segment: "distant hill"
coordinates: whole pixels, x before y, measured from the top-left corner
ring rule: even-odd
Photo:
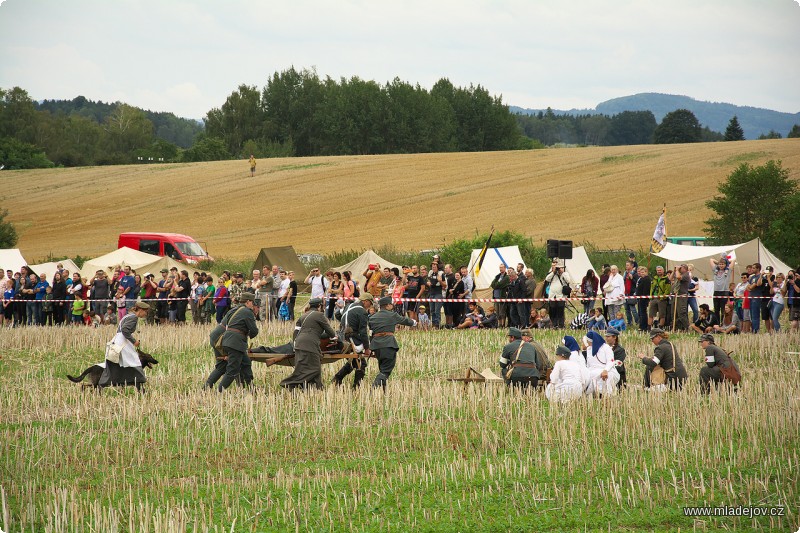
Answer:
[[[693,112],[703,126],[707,126],[714,131],[724,132],[730,119],[736,115],[747,139],[756,139],[759,135],[768,133],[773,130],[786,137],[794,124],[800,124],[800,113],[794,114],[747,106],[741,106],[725,103],[700,101],[687,96],[652,93],[641,93],[613,99],[598,104],[595,109],[552,110],[556,114],[580,115],[593,114],[613,115],[626,111],[651,111],[659,123],[667,113],[679,109],[687,109]],[[512,112],[534,114],[547,110],[528,109],[510,106]]]

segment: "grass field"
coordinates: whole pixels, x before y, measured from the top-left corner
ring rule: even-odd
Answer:
[[[2,172],[3,186],[0,203],[19,230],[22,254],[32,262],[49,255],[94,257],[115,249],[120,231],[158,231],[186,233],[207,244],[211,256],[253,259],[261,247],[292,244],[298,252],[323,253],[391,244],[402,250],[426,249],[494,227],[519,231],[541,244],[550,237],[614,248],[647,246],[662,205],[668,204],[668,230],[671,235],[702,235],[703,222],[709,215],[704,203],[716,193],[716,186],[740,163],[762,164],[770,159],[780,159],[794,179],[800,179],[800,139],[671,145],[570,148],[512,152],[297,158],[259,160],[256,176],[251,179],[246,161],[59,169]]]
[[[737,395],[712,393],[707,399],[700,397],[695,379],[704,360],[693,335],[674,338],[692,378],[683,394],[647,394],[641,389],[642,367],[633,354],[651,350],[644,334],[625,333],[621,341],[628,351],[629,390],[609,400],[582,400],[567,406],[550,405],[540,394],[523,395],[499,385],[458,385],[443,379],[469,366],[496,369],[504,332],[401,331],[399,363],[386,394],[363,387],[357,392],[328,386],[324,391],[295,395],[278,391],[278,382],[289,370],[254,363],[256,392],[205,393],[199,387],[212,366],[205,327],[161,328],[140,325],[142,346],[161,362],[149,375],[148,393],[141,397],[132,390],[107,390],[101,395],[81,390],[63,377],[102,359],[101,348],[113,331],[42,328],[3,330],[0,371],[0,528],[6,531],[572,531],[596,530],[611,531],[796,531],[800,524],[800,389],[797,356],[784,353],[800,351],[800,336],[793,334],[730,337],[723,341],[743,369],[744,381]],[[685,518],[683,506],[783,506],[784,516]],[[273,345],[288,340],[289,327],[273,326],[260,334],[255,343]],[[551,350],[560,339],[558,332],[545,332],[538,337]],[[323,376],[328,381],[335,369],[329,364]],[[373,361],[367,379],[377,371]]]

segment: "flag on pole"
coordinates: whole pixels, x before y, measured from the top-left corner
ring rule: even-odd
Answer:
[[[474,275],[476,279],[479,274],[487,251],[493,234],[493,227],[491,232],[479,254],[476,264],[474,268]]]
[[[655,228],[651,245],[651,252],[655,252],[658,253],[665,248],[667,235],[666,224],[666,206],[665,206]]]

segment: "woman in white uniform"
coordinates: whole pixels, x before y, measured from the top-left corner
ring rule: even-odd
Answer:
[[[553,367],[550,377],[550,381],[545,390],[545,394],[548,400],[552,402],[557,402],[566,403],[582,396],[585,386],[586,369],[582,357],[580,362],[571,359],[571,352],[565,345],[559,345],[556,350],[556,361]]]
[[[133,337],[139,318],[146,318],[149,304],[142,302],[136,302],[130,314],[126,314],[120,321],[115,335],[106,350],[105,368],[98,384],[102,387],[121,385],[135,385],[139,387],[147,381],[142,368],[140,359],[136,348],[140,342]]]
[[[612,396],[616,391],[616,385],[620,378],[620,376],[616,369],[616,363],[614,357],[613,349],[607,344],[601,335],[594,331],[590,331],[583,339],[587,349],[587,366],[589,373],[590,382],[586,390],[586,394]]]

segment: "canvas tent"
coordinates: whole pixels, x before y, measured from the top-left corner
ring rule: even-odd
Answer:
[[[338,272],[350,271],[354,280],[358,283],[360,290],[364,290],[366,280],[362,273],[367,269],[369,264],[380,264],[381,268],[400,268],[402,267],[382,258],[372,250],[367,250],[354,260],[344,265],[331,269]]]
[[[0,249],[0,268],[2,268],[4,272],[7,270],[13,270],[14,272],[18,272],[22,266],[27,265],[26,261],[23,257],[19,249]]]
[[[174,266],[179,270],[187,270],[191,276],[197,270],[189,265],[175,261],[171,258],[152,255],[129,248],[123,247],[104,255],[85,262],[80,272],[82,277],[90,279],[94,276],[97,270],[104,270],[107,274],[112,275],[114,265],[129,266],[143,276],[147,271],[153,274],[160,280],[159,271],[164,268],[169,269]]]
[[[295,274],[295,280],[298,285],[298,291],[303,292],[308,291],[308,285],[303,282],[308,276],[308,270],[299,259],[297,254],[292,246],[280,246],[276,247],[262,248],[259,253],[252,266],[252,270],[258,269],[260,270],[265,266],[271,268],[272,265],[276,265],[287,271],[293,271]],[[250,277],[251,273],[245,273],[246,278]]]
[[[509,268],[516,268],[517,263],[524,263],[517,246],[508,246],[510,247],[492,248],[488,249],[476,283],[476,289],[473,293],[476,298],[491,298],[492,294],[490,284],[499,271],[499,266],[502,262]],[[587,271],[594,268],[589,259],[584,247],[574,247],[573,252],[573,258],[565,261],[565,270],[571,278],[573,287],[577,287]],[[541,298],[543,293],[543,281],[547,273],[535,272],[534,276],[537,281],[537,287],[534,297]],[[470,262],[470,269],[475,264],[480,253],[480,248],[472,251]]]
[[[717,259],[734,251],[735,256],[734,269],[737,274],[744,270],[746,265],[758,262],[764,267],[773,265],[775,273],[781,272],[786,273],[790,268],[765,247],[759,238],[739,244],[720,246],[691,246],[668,243],[661,252],[653,254],[667,260],[668,269],[673,268],[683,263],[693,263],[694,271],[698,278],[707,280],[712,279],[712,271],[709,259]]]
[[[34,265],[30,265],[30,267],[37,275],[46,274],[48,281],[52,282],[54,275],[57,270],[57,266],[59,263],[63,265],[63,268],[69,271],[70,275],[80,271],[77,265],[70,259],[66,259],[58,262],[51,262]]]

